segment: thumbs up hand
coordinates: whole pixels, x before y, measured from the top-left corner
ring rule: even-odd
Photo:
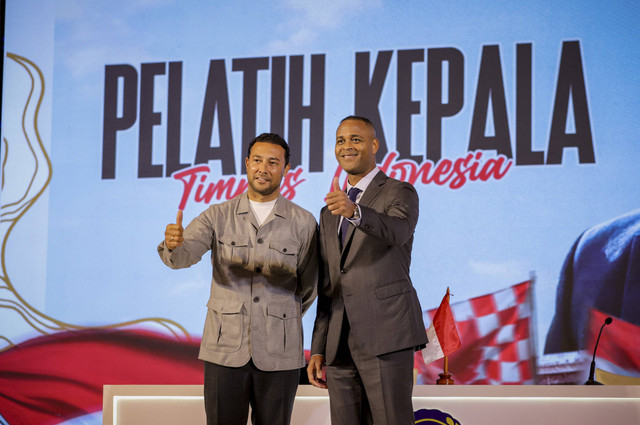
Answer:
[[[352,202],[344,191],[340,189],[339,184],[338,177],[334,177],[332,187],[332,191],[325,196],[325,201],[332,215],[341,215],[347,218],[353,217],[356,207],[355,203]]]
[[[182,226],[182,222],[183,214],[182,210],[178,210],[176,218],[176,223],[168,224],[165,231],[165,243],[169,250],[173,250],[177,247],[182,245],[184,240],[183,235],[184,230]]]

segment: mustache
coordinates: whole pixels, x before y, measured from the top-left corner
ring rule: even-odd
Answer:
[[[339,153],[340,156],[356,154],[358,153],[358,151],[351,149],[347,150],[341,151]]]

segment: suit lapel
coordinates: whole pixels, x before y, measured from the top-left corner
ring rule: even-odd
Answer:
[[[380,171],[374,177],[363,194],[359,202],[362,205],[366,206],[370,206],[371,204],[381,191],[383,186],[387,179],[387,177],[384,172]]]

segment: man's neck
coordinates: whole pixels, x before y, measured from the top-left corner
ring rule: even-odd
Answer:
[[[352,187],[356,185],[363,177],[362,175],[348,175],[348,181],[349,183]]]
[[[256,202],[269,202],[274,200],[278,198],[279,194],[279,190],[272,193],[267,195],[263,195],[259,193],[255,192],[251,190],[248,190],[247,193],[249,200]]]
[[[357,185],[359,181],[360,181],[372,172],[376,167],[375,165],[367,171],[363,173],[359,174],[348,174],[348,181],[349,183],[352,187]]]

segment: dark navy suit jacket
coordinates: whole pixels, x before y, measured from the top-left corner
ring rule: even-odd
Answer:
[[[554,353],[580,350],[585,348],[590,309],[594,308],[607,314],[640,326],[640,210],[636,210],[585,231],[576,241],[565,259],[557,289],[556,311],[546,339],[545,353]]]

